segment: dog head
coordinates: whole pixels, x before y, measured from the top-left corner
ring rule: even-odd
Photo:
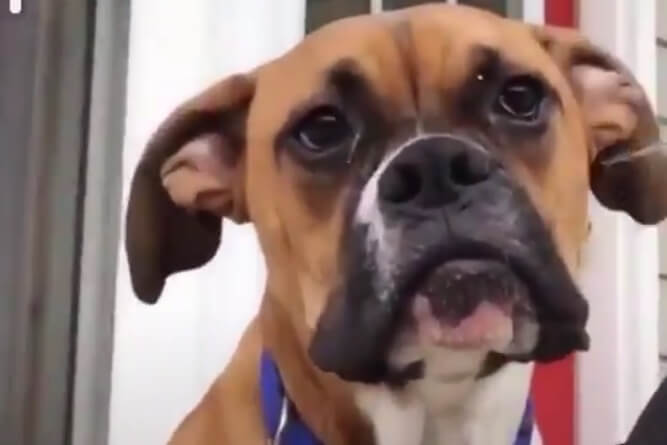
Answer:
[[[453,373],[481,373],[492,360],[552,360],[589,345],[585,329],[587,306],[574,283],[579,253],[588,233],[587,198],[590,189],[607,208],[624,211],[642,224],[655,224],[667,214],[667,194],[663,185],[667,163],[660,151],[642,150],[657,141],[658,133],[653,113],[640,86],[623,65],[573,32],[522,24],[470,8],[430,5],[379,15],[344,19],[318,30],[285,55],[250,72],[225,79],[182,105],[167,118],[149,143],[133,179],[128,210],[126,244],[134,289],[142,301],[155,302],[170,274],[200,266],[212,258],[220,242],[222,218],[254,223],[268,266],[268,293],[296,315],[307,331],[311,357],[320,368],[350,380],[373,382],[410,378],[423,372],[424,360],[435,350],[468,357]]]

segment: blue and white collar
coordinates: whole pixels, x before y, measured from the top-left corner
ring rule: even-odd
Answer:
[[[302,420],[296,408],[285,392],[278,367],[268,351],[264,350],[260,360],[260,390],[265,428],[270,437],[269,444],[274,445],[324,445],[320,441]],[[534,416],[532,402],[528,399],[521,424],[518,431],[514,445],[530,445],[533,432]]]

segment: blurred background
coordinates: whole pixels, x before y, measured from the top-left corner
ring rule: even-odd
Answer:
[[[336,18],[426,3],[418,0],[88,0],[7,0],[0,8],[0,342],[0,443],[14,445],[131,445],[164,443],[173,429],[199,399],[227,362],[243,329],[258,307],[265,278],[264,264],[251,226],[225,225],[222,248],[206,267],[172,277],[160,302],[152,307],[140,303],[132,294],[124,252],[122,220],[130,177],[151,132],[176,105],[220,77],[248,69],[287,50],[308,32]],[[661,377],[667,375],[667,229],[640,228],[624,216],[604,210],[591,201],[592,236],[587,251],[581,284],[591,301],[592,350],[537,369],[534,385],[538,421],[546,445],[611,445],[623,439]],[[453,0],[528,22],[575,27],[626,62],[647,90],[659,115],[663,139],[667,139],[667,0]],[[10,11],[8,3],[22,6],[19,13]]]

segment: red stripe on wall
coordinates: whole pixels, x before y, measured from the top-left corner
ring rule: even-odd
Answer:
[[[545,365],[536,365],[532,388],[535,404],[536,419],[541,433],[544,445],[574,445],[574,428],[575,404],[574,395],[575,361],[574,356],[571,355],[560,361]],[[575,0],[545,0],[545,22],[550,25],[570,27],[575,27]]]
[[[533,379],[532,392],[534,398],[536,418],[544,445],[574,445],[574,439],[574,356],[569,356],[562,360],[545,365],[537,365]]]
[[[575,26],[575,0],[545,0],[545,21],[547,24],[560,26],[573,27]]]

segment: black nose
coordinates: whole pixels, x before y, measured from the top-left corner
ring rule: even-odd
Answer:
[[[435,208],[447,205],[457,200],[465,190],[479,185],[489,179],[493,169],[490,155],[465,139],[445,136],[435,136],[418,140],[402,149],[401,153],[396,156],[386,168],[379,179],[378,192],[380,202],[404,207]]]

